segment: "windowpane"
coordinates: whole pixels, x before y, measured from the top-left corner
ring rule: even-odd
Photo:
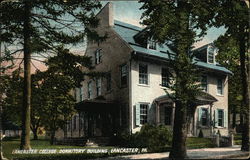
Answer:
[[[201,122],[202,126],[206,126],[208,123],[208,110],[206,108],[202,108]]]
[[[127,85],[127,65],[123,65],[122,67],[121,65],[121,85],[122,87],[126,87]]]
[[[208,91],[207,84],[207,76],[202,76],[201,79],[201,87],[203,91],[207,92]]]
[[[223,110],[218,110],[218,126],[221,126],[222,128],[223,124],[224,114]]]
[[[148,108],[148,105],[146,104],[140,104],[140,124],[142,125],[146,123],[147,123]]]
[[[167,87],[168,86],[169,78],[168,70],[166,68],[162,68],[162,86]]]
[[[223,83],[222,79],[218,79],[217,82],[217,93],[221,95],[223,94]]]
[[[139,84],[148,84],[148,74],[147,65],[145,65],[139,64]]]
[[[172,113],[172,108],[168,107],[165,107],[165,125],[171,125]]]
[[[80,87],[79,90],[80,101],[84,100],[83,99],[83,87]]]
[[[210,63],[214,63],[214,48],[213,47],[209,47],[208,50],[208,62]]]
[[[157,42],[150,40],[148,42],[148,49],[151,49],[156,50],[156,43]]]
[[[91,80],[88,84],[88,98],[92,98],[92,83]]]
[[[100,96],[101,94],[101,78],[98,78],[96,81],[96,86],[97,96]]]

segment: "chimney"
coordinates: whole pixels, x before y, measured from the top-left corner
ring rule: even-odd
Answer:
[[[113,4],[112,2],[108,2],[100,11],[97,15],[97,16],[100,20],[100,25],[103,26],[113,26],[114,24],[114,17]]]

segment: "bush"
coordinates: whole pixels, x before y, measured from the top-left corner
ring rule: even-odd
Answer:
[[[141,131],[131,135],[129,134],[124,132],[114,137],[113,141],[115,145],[118,145],[124,147],[129,147],[148,148],[149,153],[150,152],[159,152],[166,151],[169,147],[171,145],[172,137],[172,133],[167,127],[162,125],[160,126],[156,126],[145,124],[147,125],[142,126]]]

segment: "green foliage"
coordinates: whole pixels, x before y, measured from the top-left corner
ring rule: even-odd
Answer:
[[[166,149],[168,149],[171,144],[172,140],[172,132],[167,127],[162,125],[160,126],[156,126],[145,124],[147,125],[142,126],[140,132],[136,132],[135,134],[122,133],[116,137],[113,138],[115,138],[114,142],[116,145],[120,145],[123,147],[131,147],[148,148],[148,151],[151,152],[159,152],[166,151]]]

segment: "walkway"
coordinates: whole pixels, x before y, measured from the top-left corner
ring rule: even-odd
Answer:
[[[249,158],[249,152],[243,152],[240,150],[240,146],[235,146],[233,147],[215,148],[209,148],[195,149],[191,149],[187,151],[189,159],[236,159]],[[141,154],[131,155],[116,157],[103,158],[102,160],[107,159],[114,160],[118,159],[120,160],[135,159],[133,160],[140,159],[148,159],[146,160],[155,159],[168,159],[169,153],[170,152],[165,152],[161,153],[153,153]]]

